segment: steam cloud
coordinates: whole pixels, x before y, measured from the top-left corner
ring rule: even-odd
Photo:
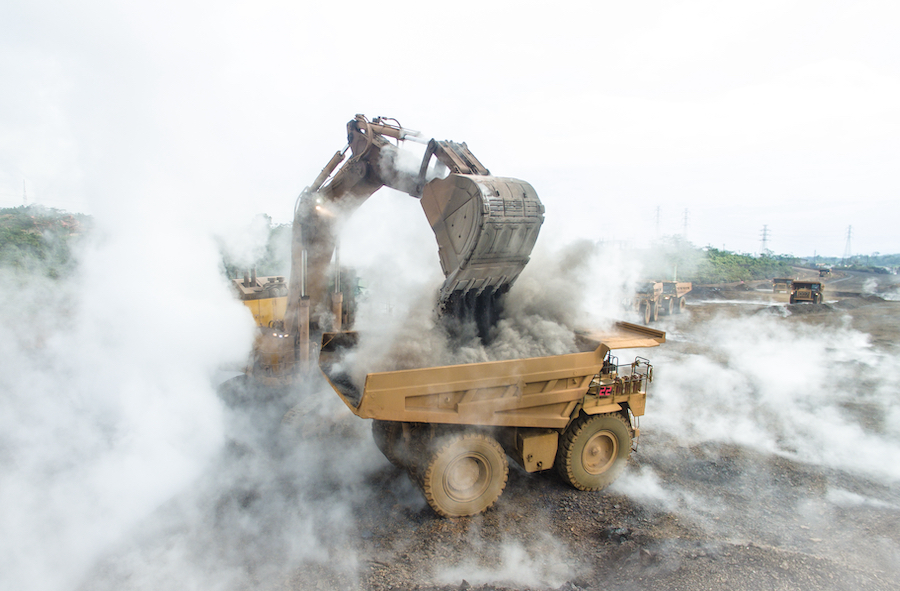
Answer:
[[[673,358],[663,347],[655,356],[661,368],[652,406],[648,404],[648,420],[687,445],[708,441],[731,443],[816,464],[859,473],[884,481],[900,479],[900,466],[890,460],[900,449],[900,407],[895,396],[900,370],[897,358],[872,348],[867,334],[848,328],[828,328],[798,324],[788,327],[775,316],[759,316],[738,318],[720,318],[701,333],[698,353]],[[881,423],[879,428],[872,430],[871,420]]]
[[[0,515],[0,576],[6,589],[72,589],[97,557],[148,512],[188,485],[223,442],[222,413],[209,379],[219,363],[244,356],[252,324],[228,293],[218,273],[215,245],[163,219],[142,218],[117,225],[101,218],[92,240],[78,253],[79,273],[67,279],[53,281],[3,270],[0,321],[4,338],[0,340]]]
[[[1,292],[5,338],[0,341],[3,396],[0,400],[0,527],[0,569],[6,587],[42,589],[157,589],[177,581],[185,587],[266,588],[288,581],[296,588],[358,585],[367,567],[353,547],[378,525],[367,512],[374,503],[398,512],[420,513],[425,503],[404,474],[391,472],[372,443],[367,422],[356,419],[323,385],[283,393],[254,411],[222,409],[211,377],[223,362],[243,360],[251,341],[252,324],[244,308],[234,301],[218,271],[218,241],[157,219],[153,236],[126,222],[117,231],[101,223],[97,236],[80,254],[79,274],[61,282],[5,275]],[[900,411],[895,396],[900,370],[895,354],[872,346],[866,334],[845,326],[811,328],[787,322],[787,314],[762,313],[751,316],[723,314],[686,333],[665,316],[660,327],[669,331],[671,344],[650,352],[657,374],[642,426],[648,437],[682,446],[727,445],[851,472],[889,485],[900,477],[894,459],[900,449]],[[586,241],[537,252],[511,292],[493,344],[451,348],[431,313],[441,278],[432,237],[415,200],[386,191],[375,196],[345,228],[342,257],[368,281],[357,327],[365,334],[357,361],[367,370],[562,353],[572,350],[572,328],[601,327],[623,315],[622,300],[641,276],[641,265],[623,252]],[[429,577],[436,584],[451,584],[465,578],[474,584],[556,587],[573,575],[565,543],[548,535],[500,542],[494,565],[484,562],[475,533],[469,553],[454,564],[436,563]],[[643,505],[682,515],[714,528],[708,501],[663,478],[652,460],[628,470],[612,489]],[[799,515],[817,511],[821,502],[837,507],[883,507],[885,502],[856,490],[833,487],[821,498],[797,501]],[[260,237],[227,243],[235,260],[262,247]],[[650,458],[665,463],[667,453],[650,449]],[[160,230],[170,237],[164,246],[153,239]]]

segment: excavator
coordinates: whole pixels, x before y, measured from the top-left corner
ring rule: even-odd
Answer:
[[[247,374],[263,384],[286,384],[307,373],[322,332],[339,333],[346,330],[340,264],[336,251],[341,226],[372,194],[386,186],[418,199],[437,239],[439,260],[445,277],[437,299],[443,317],[463,322],[474,321],[480,338],[487,339],[501,312],[501,299],[527,264],[543,222],[544,208],[532,186],[523,180],[493,176],[464,143],[426,138],[419,132],[402,127],[396,119],[377,117],[371,120],[360,113],[347,123],[347,144],[334,154],[312,183],[301,192],[295,204],[292,231],[290,278],[247,275],[233,282],[240,297],[253,311],[261,328]],[[409,166],[405,141],[425,146],[419,166]]]

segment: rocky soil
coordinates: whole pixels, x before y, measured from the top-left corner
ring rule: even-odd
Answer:
[[[406,476],[383,459],[374,447],[365,423],[332,404],[321,405],[321,390],[300,401],[302,420],[263,429],[297,400],[273,396],[265,408],[231,414],[231,440],[218,459],[196,483],[145,520],[86,576],[81,589],[361,589],[476,590],[679,589],[691,590],[900,589],[900,488],[891,475],[808,459],[784,442],[764,441],[751,445],[679,433],[652,411],[655,396],[675,391],[675,373],[720,354],[709,345],[709,327],[723,319],[764,317],[790,334],[806,328],[868,334],[870,349],[888,364],[896,359],[900,332],[900,303],[881,297],[895,292],[884,276],[874,289],[869,276],[831,277],[825,304],[787,306],[785,294],[772,294],[765,284],[721,287],[694,292],[687,314],[661,320],[671,339],[661,349],[645,352],[659,369],[641,426],[641,440],[625,475],[608,490],[590,494],[573,490],[552,473],[528,474],[511,463],[507,489],[494,508],[479,517],[449,520],[436,517]],[[885,401],[866,397],[867,388],[880,391],[898,385],[890,374],[859,384],[858,403],[839,406],[859,419],[852,424],[897,448],[897,414],[884,417]],[[788,433],[805,428],[803,414],[788,406],[771,409],[769,420],[785,420]],[[703,396],[730,385],[723,382],[703,391]],[[710,405],[697,393],[698,409]],[[847,446],[836,432],[834,446]]]

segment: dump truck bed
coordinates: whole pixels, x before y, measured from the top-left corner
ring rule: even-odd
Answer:
[[[663,283],[663,293],[667,295],[673,295],[677,297],[682,297],[692,290],[692,282],[682,282],[668,281]]]
[[[367,374],[362,392],[339,369],[342,350],[354,345],[357,337],[352,333],[334,333],[324,335],[319,365],[329,382],[351,411],[363,418],[418,423],[458,424],[548,428],[564,428],[571,419],[571,413],[587,392],[593,378],[600,374],[609,349],[657,346],[665,341],[665,332],[620,321],[612,331],[578,334],[581,352],[552,356],[373,373]]]

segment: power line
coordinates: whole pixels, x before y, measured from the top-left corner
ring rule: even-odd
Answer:
[[[842,259],[842,264],[847,261],[851,258],[851,243],[852,225],[848,226],[847,233],[846,244],[843,258]]]

